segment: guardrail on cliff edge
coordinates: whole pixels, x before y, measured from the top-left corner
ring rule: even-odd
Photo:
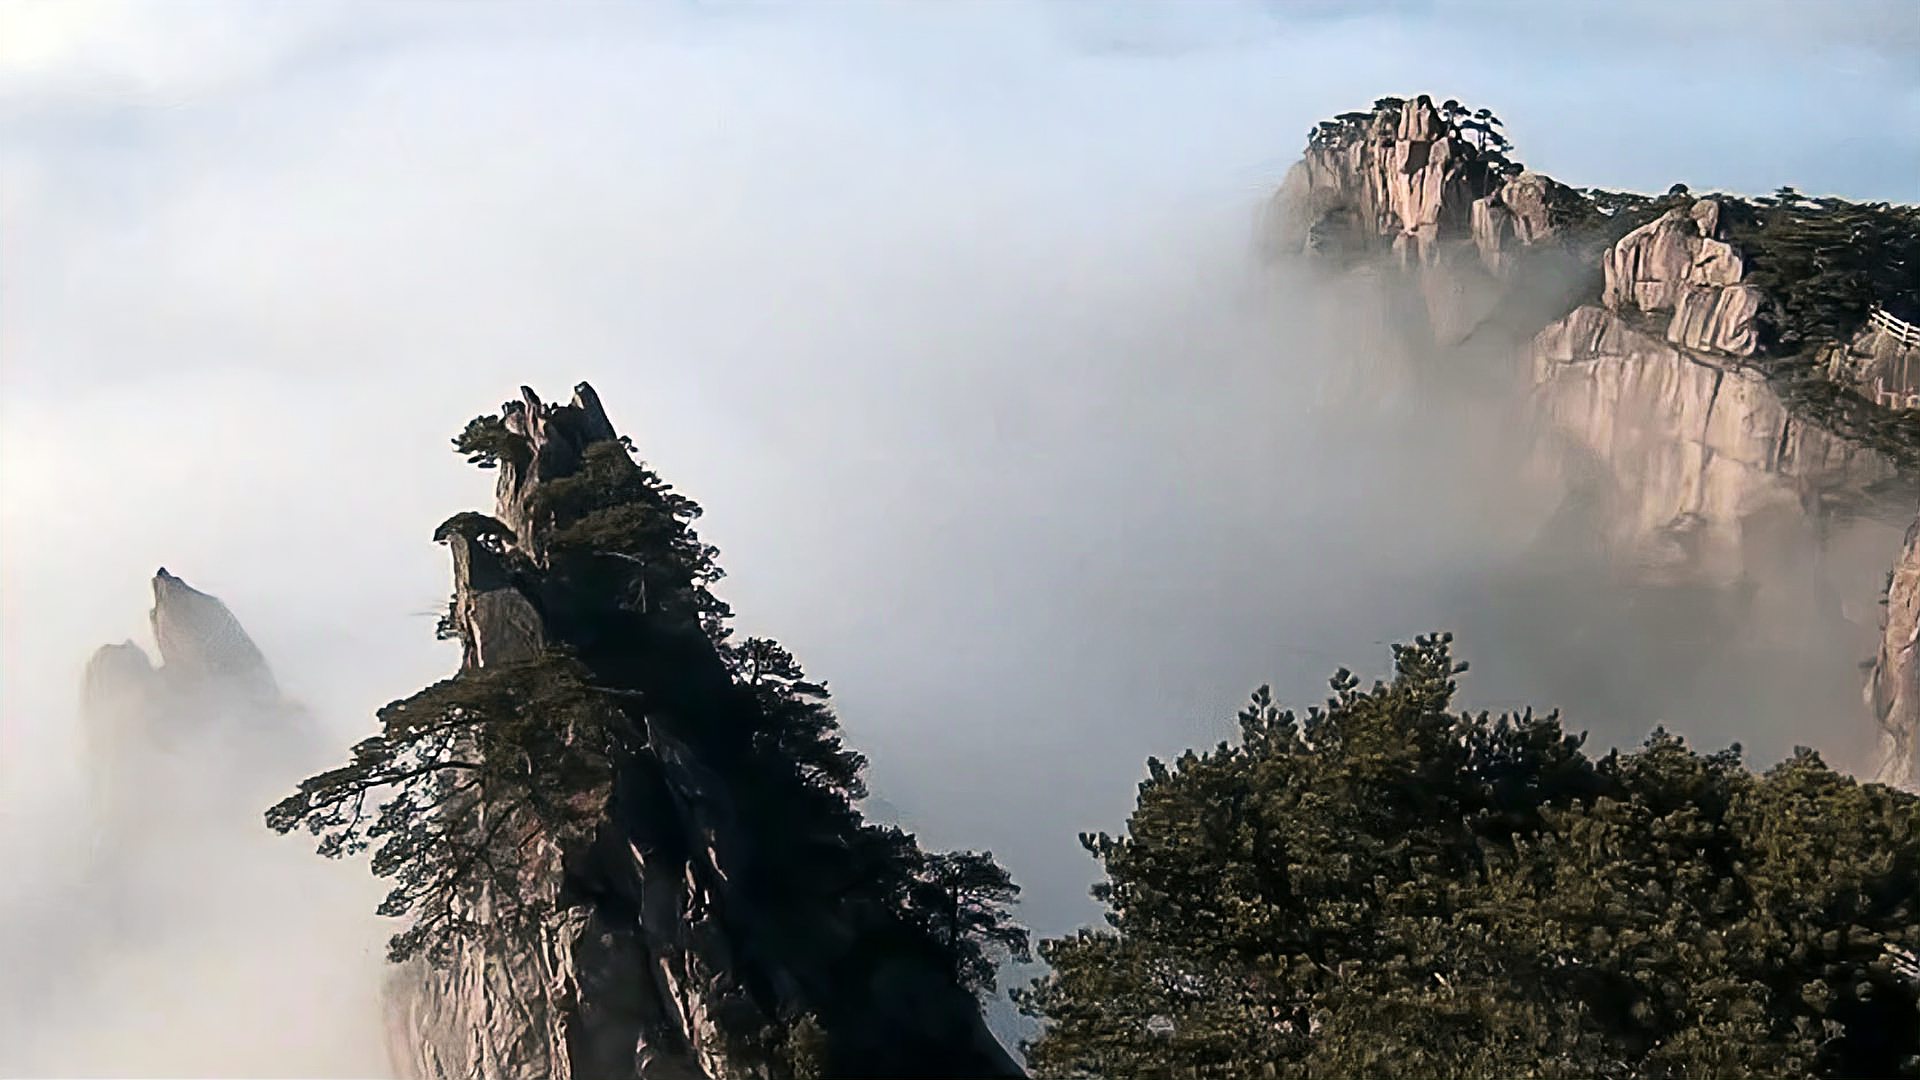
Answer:
[[[1895,338],[1902,346],[1909,347],[1920,346],[1920,327],[1897,317],[1880,307],[1875,307],[1869,317],[1870,324]]]

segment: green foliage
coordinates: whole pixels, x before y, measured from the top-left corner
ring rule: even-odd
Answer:
[[[1685,194],[1684,185],[1675,185],[1675,189],[1662,196],[1649,196],[1636,193],[1593,188],[1580,189],[1558,188],[1549,209],[1549,221],[1568,236],[1571,242],[1593,253],[1597,262],[1598,254],[1633,230],[1654,220],[1675,206],[1689,205],[1693,200]]]
[[[617,561],[630,601],[641,613],[699,621],[716,633],[730,611],[708,588],[724,575],[717,563],[717,549],[700,541],[691,524],[702,512],[698,504],[677,492],[648,467],[633,460],[621,443],[606,441],[588,445],[576,472],[549,480],[539,490],[531,510],[547,519],[546,547],[554,556]]]
[[[510,434],[499,414],[475,417],[453,441],[456,452],[466,455],[468,462],[483,468],[495,468],[502,459],[518,464],[530,456],[524,440]]]
[[[544,911],[537,896],[520,887],[530,848],[538,837],[558,843],[587,836],[603,808],[615,746],[632,738],[630,727],[577,661],[556,652],[533,661],[482,669],[437,683],[379,710],[380,732],[354,746],[350,763],[313,776],[266,813],[267,826],[283,834],[301,826],[320,838],[318,851],[331,859],[373,849],[371,869],[396,883],[378,910],[392,917],[411,916],[409,927],[389,941],[389,957],[397,962],[423,952],[441,959],[458,940],[518,926]],[[492,885],[492,910],[483,926],[470,905],[483,885]]]
[[[1022,962],[1031,960],[1028,931],[1012,922],[1007,910],[1019,893],[1006,870],[994,862],[990,852],[931,853],[916,863],[904,905],[930,939],[950,958],[950,971],[957,982],[978,994],[993,992],[997,957],[991,947]]]
[[[1752,200],[1722,199],[1728,239],[1741,249],[1752,266],[1747,281],[1766,291],[1773,303],[1774,352],[1781,355],[1807,354],[1828,342],[1846,342],[1862,327],[1874,306],[1887,305],[1906,312],[1920,309],[1920,206],[1851,202],[1836,197],[1808,198],[1787,187],[1770,196]]]
[[[751,855],[728,850],[729,876],[703,883],[708,890],[740,894],[792,931],[754,941],[805,970],[822,922],[842,922],[855,905],[869,913],[874,951],[929,959],[973,991],[991,990],[998,955],[1027,956],[1027,935],[1008,915],[1019,890],[988,854],[926,852],[905,832],[864,822],[855,804],[865,796],[865,757],[845,746],[823,682],[811,681],[789,651],[766,637],[732,643],[728,608],[708,588],[722,576],[715,551],[691,527],[701,509],[631,455],[625,439],[593,442],[565,475],[541,476],[527,507],[532,537],[519,537],[492,516],[462,512],[441,525],[435,539],[462,535],[506,558],[538,593],[550,636],[574,644],[528,662],[471,669],[380,711],[381,733],[355,746],[351,763],[312,777],[266,815],[277,832],[306,828],[330,858],[373,850],[372,869],[396,883],[380,912],[411,921],[391,943],[390,956],[442,959],[463,939],[518,932],[561,902],[561,860],[606,829],[627,829],[623,842],[687,857],[687,875],[702,873],[699,846],[743,842]],[[754,1044],[751,1061],[779,1057],[781,1045],[818,1066],[839,1016],[822,1014],[794,1026],[727,1034]],[[478,465],[531,465],[531,449],[496,417],[480,417],[454,443]],[[731,841],[707,832],[714,822],[687,808],[687,789],[709,786],[726,803]],[[439,632],[457,632],[450,608]],[[542,553],[538,566],[524,546],[535,541]]]
[[[826,1080],[830,1058],[827,1033],[815,1015],[809,1013],[801,1017],[788,1026],[784,1057],[793,1080]]]
[[[790,763],[810,788],[831,792],[849,805],[868,795],[862,774],[867,763],[864,756],[844,746],[836,719],[827,704],[828,692],[825,684],[809,681],[795,658],[774,640],[755,637],[736,647],[724,647],[724,654],[737,677],[758,703],[761,720],[754,735],[756,751],[767,759]]]
[[[1082,838],[1107,871],[1097,891],[1111,927],[1041,943],[1052,972],[1015,996],[1046,1024],[1028,1055],[1038,1077],[1307,1077],[1311,1076],[1614,1077],[1920,1075],[1920,998],[1901,966],[1920,945],[1920,799],[1836,775],[1807,751],[1760,777],[1741,767],[1737,750],[1702,756],[1660,731],[1640,751],[1591,760],[1553,717],[1450,714],[1457,672],[1444,635],[1395,648],[1396,678],[1364,690],[1349,672],[1336,675],[1331,700],[1301,717],[1278,708],[1263,688],[1240,717],[1241,739],[1172,764],[1150,761],[1126,835]]]

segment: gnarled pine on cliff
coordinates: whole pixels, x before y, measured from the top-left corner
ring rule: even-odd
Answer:
[[[419,1077],[767,1078],[821,1076],[1020,1076],[1019,1069],[983,1026],[975,994],[992,988],[995,953],[1027,954],[1027,934],[1007,916],[1017,888],[986,853],[927,854],[906,833],[861,819],[863,757],[842,744],[824,685],[809,680],[789,652],[768,639],[732,640],[726,605],[709,590],[721,571],[690,525],[700,509],[633,458],[585,383],[569,405],[545,405],[531,392],[467,426],[454,445],[476,465],[499,468],[496,515],[456,514],[435,535],[453,551],[456,592],[444,626],[463,641],[462,672],[380,712],[381,732],[356,746],[349,764],[311,778],[267,814],[273,829],[309,828],[329,857],[372,849],[374,871],[396,882],[381,911],[410,920],[391,946],[400,971],[388,991],[395,1066]]]

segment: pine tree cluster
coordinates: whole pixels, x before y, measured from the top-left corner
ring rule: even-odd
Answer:
[[[1554,717],[1450,714],[1458,671],[1444,635],[1396,649],[1396,677],[1367,690],[1343,670],[1326,705],[1297,718],[1260,690],[1240,717],[1241,740],[1166,765],[1153,760],[1125,835],[1083,837],[1108,878],[1096,891],[1112,926],[1042,943],[1050,973],[1016,996],[1046,1025],[1028,1055],[1038,1077],[1627,1077],[1920,1075],[1920,799],[1836,774],[1806,750],[1761,776],[1742,768],[1737,749],[1704,756],[1659,731],[1638,751],[1591,760]]]

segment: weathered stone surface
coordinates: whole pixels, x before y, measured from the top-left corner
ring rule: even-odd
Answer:
[[[1920,792],[1920,517],[1907,531],[1904,547],[1890,577],[1882,638],[1865,692],[1865,700],[1881,730],[1880,758],[1873,780]]]
[[[1474,203],[1492,191],[1496,181],[1472,145],[1453,132],[1429,98],[1423,97],[1390,110],[1376,110],[1367,120],[1350,125],[1337,137],[1310,145],[1303,160],[1304,183],[1281,195],[1298,203],[1304,197],[1318,221],[1337,221],[1361,234],[1358,242],[1379,245],[1395,252],[1406,262],[1427,263],[1436,258],[1440,241],[1470,236]]]
[[[1514,215],[1514,236],[1523,244],[1532,245],[1541,243],[1553,237],[1557,231],[1552,222],[1550,210],[1555,193],[1563,187],[1546,175],[1528,170],[1508,180],[1498,192],[1499,199]]]
[[[508,431],[527,439],[533,449],[529,461],[502,460],[496,490],[497,516],[508,526],[523,551],[536,558],[542,555],[547,522],[535,519],[534,496],[541,482],[571,473],[578,466],[581,454],[590,443],[617,438],[593,388],[582,383],[570,404],[545,406],[531,388],[521,387],[521,398],[504,405],[502,417]]]
[[[765,1062],[736,1049],[739,1040],[804,1014],[839,1015],[835,1039],[847,1039],[878,1076],[1012,1077],[1021,1072],[988,1031],[973,996],[922,957],[860,958],[896,916],[883,908],[847,900],[808,911],[800,928],[786,902],[750,890],[760,860],[729,777],[649,712],[645,718],[646,751],[620,765],[608,791],[582,796],[605,806],[606,819],[589,842],[562,844],[532,833],[518,895],[550,903],[553,910],[530,932],[461,943],[444,967],[416,959],[396,971],[388,987],[388,1046],[396,1070],[415,1080],[573,1078],[577,1080],[723,1080],[769,1076]],[[548,643],[580,645],[557,630],[605,598],[581,593],[546,543],[551,524],[539,513],[541,485],[573,473],[590,445],[618,438],[590,386],[581,385],[568,405],[546,405],[528,388],[504,410],[505,425],[531,447],[521,460],[502,458],[495,516],[456,514],[435,535],[452,549],[456,592],[450,620],[464,642],[463,671],[530,658]],[[703,636],[673,661],[731,691],[731,677]],[[483,916],[490,900],[484,892],[472,902]]]
[[[1490,195],[1474,201],[1471,211],[1471,230],[1475,245],[1487,269],[1496,273],[1504,273],[1511,262],[1511,250],[1516,240],[1515,214],[1495,195]]]
[[[1542,174],[1528,171],[1512,177],[1491,194],[1474,202],[1472,209],[1472,238],[1487,269],[1502,275],[1513,267],[1515,247],[1525,248],[1548,243],[1558,239],[1558,231],[1553,224],[1551,206],[1562,185]]]
[[[1772,508],[1815,514],[1823,504],[1866,498],[1865,492],[1896,479],[1892,464],[1875,452],[1848,443],[1791,415],[1761,375],[1713,361],[1641,332],[1603,308],[1584,306],[1540,332],[1533,345],[1534,391],[1540,414],[1549,425],[1604,462],[1618,483],[1621,509],[1614,519],[1615,541],[1622,550],[1639,551],[1649,566],[1684,564],[1689,575],[1730,582],[1743,574],[1743,523]]]
[[[1720,208],[1716,200],[1704,199],[1687,206],[1674,207],[1655,220],[1628,233],[1607,252],[1604,260],[1605,282],[1604,303],[1610,310],[1632,307],[1644,312],[1673,311],[1689,286],[1726,286],[1739,283],[1744,277],[1744,261],[1737,250],[1717,236]]]
[[[235,688],[267,698],[277,696],[278,690],[264,657],[223,602],[188,585],[161,567],[153,580],[155,602],[151,614],[153,632],[164,665],[172,677],[186,679],[220,679]]]
[[[1751,356],[1760,350],[1759,318],[1765,302],[1764,292],[1750,285],[1735,284],[1726,287],[1688,286],[1682,292],[1666,333],[1666,340],[1684,348],[1741,357]]]

